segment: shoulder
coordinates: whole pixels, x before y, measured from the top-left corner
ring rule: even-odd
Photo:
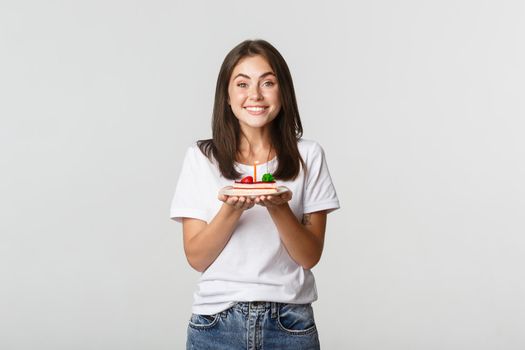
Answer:
[[[322,147],[317,141],[306,139],[301,138],[298,142],[298,148],[301,155],[305,161],[309,158],[313,158],[324,154],[324,151]]]
[[[187,147],[187,149],[186,153],[194,156],[200,154],[198,153],[202,154],[202,153],[199,147],[198,142],[195,142],[193,143]]]
[[[194,143],[188,146],[185,153],[185,158],[195,160],[199,158],[199,153],[202,154],[202,153],[199,148],[197,143],[195,141]]]
[[[194,163],[202,164],[211,163],[210,159],[205,155],[203,151],[199,145],[199,142],[195,142],[188,146],[185,155],[186,160],[191,162]]]

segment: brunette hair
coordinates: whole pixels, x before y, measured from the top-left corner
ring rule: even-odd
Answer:
[[[276,179],[287,180],[295,179],[298,175],[301,167],[304,163],[298,149],[298,140],[302,137],[303,131],[295,95],[292,78],[286,62],[279,52],[269,42],[262,40],[246,40],[235,47],[226,55],[219,72],[216,86],[212,125],[212,139],[199,140],[197,144],[202,152],[210,159],[215,158],[221,173],[224,177],[232,180],[238,178],[242,175],[236,170],[234,165],[240,143],[241,132],[239,122],[233,113],[228,102],[228,87],[231,76],[235,67],[242,58],[260,55],[265,58],[275,73],[278,83],[281,108],[277,116],[270,124],[272,148],[277,152],[278,166],[273,175]]]

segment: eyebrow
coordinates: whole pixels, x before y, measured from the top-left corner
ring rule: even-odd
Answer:
[[[247,79],[251,79],[251,77],[245,74],[241,73],[239,73],[233,78],[235,79],[239,77],[243,77]],[[258,78],[261,79],[269,75],[271,75],[275,76],[276,75],[272,72],[268,72],[264,73]]]

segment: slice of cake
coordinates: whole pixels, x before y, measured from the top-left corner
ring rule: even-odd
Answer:
[[[247,176],[241,179],[241,181],[236,181],[233,186],[233,190],[235,194],[240,196],[245,195],[257,195],[260,193],[274,193],[278,191],[276,182],[271,174],[264,174],[261,181],[254,181],[252,176]]]

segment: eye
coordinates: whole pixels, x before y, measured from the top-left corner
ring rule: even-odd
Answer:
[[[248,85],[246,83],[242,82],[238,83],[237,82],[237,86],[243,88],[247,87]]]
[[[263,86],[267,87],[271,87],[275,85],[276,84],[272,81],[265,81],[263,84]]]

